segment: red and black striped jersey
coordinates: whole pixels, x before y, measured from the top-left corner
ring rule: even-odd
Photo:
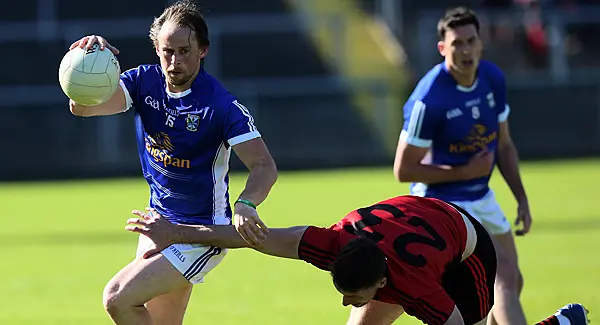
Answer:
[[[466,246],[467,230],[460,213],[442,200],[412,196],[398,196],[370,206],[352,211],[340,221],[328,228],[308,227],[299,246],[299,258],[321,269],[327,270],[330,263],[334,261],[341,248],[347,243],[358,236],[366,237],[374,241],[387,257],[388,265],[388,285],[378,291],[375,300],[401,305],[408,314],[416,317],[428,324],[443,324],[453,311],[455,304],[442,287],[442,277],[448,265],[454,262],[459,261]]]

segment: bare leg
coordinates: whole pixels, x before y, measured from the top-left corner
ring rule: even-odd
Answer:
[[[511,232],[492,236],[496,248],[498,260],[498,270],[496,278],[495,291],[495,304],[492,310],[492,314],[488,318],[488,325],[526,325],[527,323],[519,298],[523,285],[523,279],[518,266],[518,260],[513,236]]]
[[[352,307],[351,313],[347,325],[390,325],[405,312],[400,305],[390,304],[373,300],[364,306],[358,308]]]
[[[125,267],[114,276],[105,287],[103,298],[105,308],[113,321],[117,325],[137,325],[168,324],[153,321],[151,314],[144,305],[154,298],[171,293],[183,291],[191,285],[173,266],[162,254],[158,254],[148,259],[136,259]]]
[[[174,325],[182,325],[184,317],[191,294],[193,286],[190,284],[180,289],[154,298],[147,303],[146,302],[146,307],[150,313],[155,324]]]

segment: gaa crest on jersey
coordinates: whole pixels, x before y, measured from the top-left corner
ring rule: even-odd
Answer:
[[[200,120],[198,115],[191,114],[187,114],[186,121],[186,129],[191,132],[196,132],[198,129],[199,124],[199,120]]]
[[[494,94],[491,92],[486,95],[487,102],[488,100],[488,105],[490,108],[494,108],[496,105],[495,99],[494,98]]]

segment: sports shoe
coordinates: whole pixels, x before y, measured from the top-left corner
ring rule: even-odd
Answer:
[[[590,323],[589,319],[586,317],[589,312],[583,305],[578,303],[573,304],[569,304],[559,309],[555,315],[561,315],[567,317],[572,325],[586,325]]]

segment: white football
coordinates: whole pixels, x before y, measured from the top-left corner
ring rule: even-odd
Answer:
[[[82,49],[77,47],[69,51],[63,58],[60,64],[59,71],[59,82],[63,91],[69,98],[78,103],[87,106],[92,106],[101,104],[109,100],[116,90],[119,85],[120,72],[120,66],[118,60],[109,49],[100,50],[98,44],[94,44],[91,49]]]

